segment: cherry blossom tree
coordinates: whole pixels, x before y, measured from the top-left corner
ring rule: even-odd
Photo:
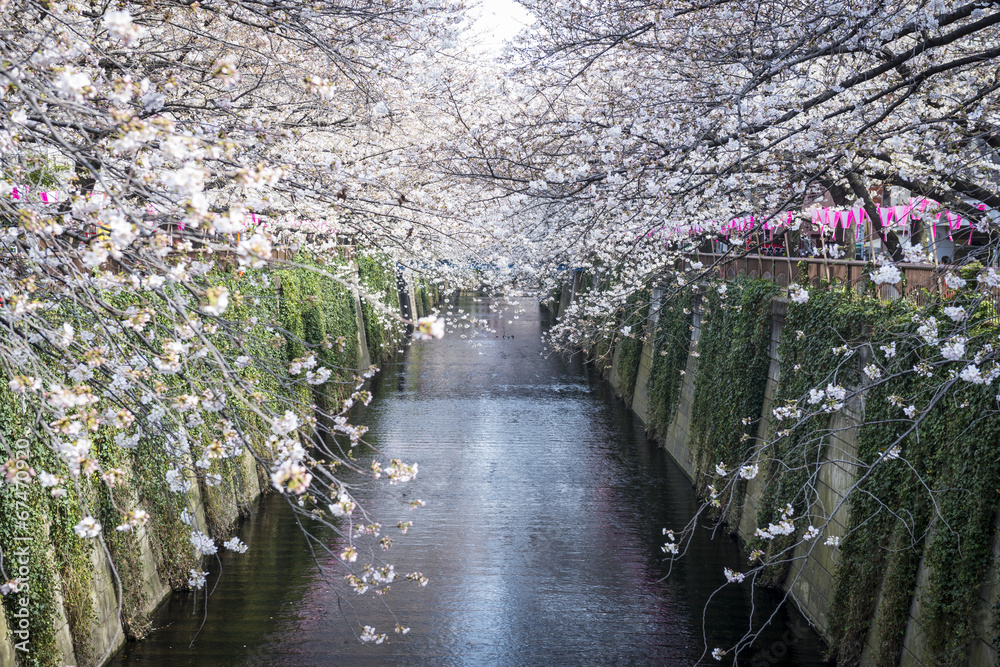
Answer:
[[[781,235],[797,229],[801,216],[788,226],[785,211],[805,211],[816,188],[830,192],[838,202],[863,207],[878,221],[869,187],[900,188],[961,214],[978,233],[989,233],[996,197],[996,127],[989,120],[997,99],[991,83],[997,16],[980,3],[896,3],[875,8],[863,3],[828,3],[801,5],[742,3],[525,3],[538,20],[512,59],[517,68],[501,102],[482,112],[475,127],[488,132],[458,156],[464,163],[457,173],[476,174],[506,188],[515,209],[547,221],[543,226],[524,225],[553,246],[542,255],[574,267],[613,266],[634,277],[618,295],[619,300],[679,258],[669,250],[690,249],[725,232],[724,223],[752,215],[760,222],[784,223]],[[892,261],[903,260],[903,249],[894,232],[884,237]],[[918,258],[926,251],[918,245],[908,256]]]
[[[500,59],[464,44],[465,8],[460,0],[303,2],[0,2],[5,37],[0,44],[0,297],[0,364],[46,466],[28,464],[13,442],[5,442],[7,475],[26,477],[76,502],[80,539],[104,539],[88,478],[110,493],[124,533],[150,519],[126,492],[127,475],[98,456],[100,436],[112,432],[112,452],[151,448],[167,462],[161,482],[174,495],[224,482],[223,462],[247,452],[300,514],[334,525],[348,545],[337,554],[357,591],[382,590],[395,576],[376,555],[384,534],[355,502],[345,474],[403,482],[417,467],[376,455],[364,465],[354,456],[365,430],[348,419],[351,406],[369,399],[362,382],[374,371],[335,363],[338,340],[310,341],[250,312],[265,301],[278,269],[307,270],[350,291],[360,289],[348,272],[325,259],[345,236],[425,279],[505,292],[531,284],[543,297],[566,281],[566,268],[584,269],[592,281],[549,335],[558,350],[632,332],[631,316],[652,305],[643,290],[661,285],[669,304],[703,284],[724,261],[757,249],[761,238],[727,223],[752,216],[780,238],[802,233],[817,191],[879,219],[873,189],[898,190],[962,217],[983,241],[960,266],[941,269],[942,294],[864,341],[838,340],[822,356],[833,364],[773,409],[774,428],[759,435],[749,456],[716,462],[705,511],[724,511],[739,485],[769,471],[790,442],[803,453],[842,427],[814,424],[863,396],[876,396],[899,413],[883,421],[904,424],[875,459],[863,460],[849,498],[892,461],[910,466],[910,440],[947,400],[966,405],[965,389],[993,387],[998,374],[988,313],[1000,281],[996,265],[998,13],[995,2],[707,2],[603,0],[522,1],[536,21]],[[824,530],[831,516],[804,518],[819,472],[804,456],[797,491],[760,527],[765,544],[750,573],[726,573],[732,585],[792,560]],[[866,281],[892,285],[903,277],[898,262],[926,257],[929,235],[915,228],[905,236],[889,230]],[[392,322],[417,326],[417,335],[440,336],[442,321],[403,322],[368,289],[365,297]],[[805,312],[823,298],[812,284],[790,287],[791,312]],[[192,525],[191,554],[213,555],[218,541]],[[843,231],[822,241],[827,256],[854,255]],[[726,237],[727,251],[707,265],[691,254]],[[696,522],[667,541],[667,555],[679,557]],[[315,401],[314,388],[342,382],[336,402]],[[189,568],[189,586],[204,586],[205,574],[199,563]],[[927,498],[939,518],[938,490],[927,484]],[[288,360],[272,351],[282,344],[301,352]],[[376,629],[363,629],[363,640],[385,639]],[[993,404],[982,407],[982,419],[996,418]],[[233,268],[249,277],[237,287]]]
[[[274,304],[276,270],[311,271],[349,294],[361,291],[389,329],[412,324],[418,336],[441,337],[442,320],[406,321],[332,258],[346,235],[383,254],[390,274],[400,259],[419,265],[428,256],[406,230],[427,223],[427,213],[404,202],[439,196],[438,185],[415,195],[409,185],[420,181],[401,157],[412,148],[414,130],[401,93],[435,71],[434,60],[453,48],[463,17],[461,3],[350,0],[337,3],[202,2],[122,3],[0,2],[5,31],[0,51],[0,276],[3,372],[7,403],[25,432],[3,432],[5,482],[44,487],[53,498],[69,498],[78,538],[105,543],[106,532],[132,533],[150,522],[127,462],[144,460],[160,466],[156,493],[167,494],[190,533],[187,585],[198,590],[206,584],[202,561],[223,546],[242,553],[248,547],[237,539],[217,540],[196,519],[192,493],[231,483],[241,460],[248,458],[301,516],[331,526],[346,546],[337,554],[356,592],[385,591],[397,575],[381,554],[393,541],[352,495],[358,480],[409,481],[418,467],[363,450],[365,427],[350,423],[351,406],[371,400],[363,384],[377,369],[351,367],[344,340],[314,340],[281,326]],[[103,525],[95,518],[102,493],[110,499],[117,526]],[[362,640],[382,641],[386,636],[366,627]],[[24,585],[13,576],[4,585],[4,595]],[[426,584],[416,571],[405,577]],[[289,361],[285,349],[302,353]]]

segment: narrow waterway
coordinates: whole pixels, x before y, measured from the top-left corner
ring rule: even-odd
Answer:
[[[416,524],[388,553],[398,572],[421,570],[431,581],[425,589],[400,581],[385,598],[353,597],[326,583],[284,500],[270,495],[239,531],[251,548],[243,557],[226,554],[205,614],[204,597],[175,593],[156,613],[148,639],[125,647],[111,663],[118,666],[335,665],[607,665],[715,663],[704,649],[730,645],[748,630],[752,612],[757,623],[775,612],[773,598],[761,593],[752,601],[746,588],[730,586],[705,603],[725,582],[723,567],[743,569],[745,561],[733,540],[700,530],[687,557],[665,578],[662,529],[684,527],[697,508],[689,481],[663,452],[646,441],[641,425],[581,360],[540,354],[546,316],[526,300],[519,306],[470,297],[452,305],[489,322],[495,333],[464,327],[440,341],[415,343],[373,383],[374,400],[355,420],[370,425],[369,438],[389,455],[420,463],[419,478],[392,491],[427,504],[412,514],[396,499],[374,491],[364,502],[387,527],[411,518]],[[820,665],[822,645],[797,612],[782,609],[752,649],[741,654],[740,665]],[[391,635],[383,645],[361,644],[355,637],[361,623]],[[405,637],[391,633],[396,621],[412,628]],[[332,565],[330,557],[318,553],[319,562]]]

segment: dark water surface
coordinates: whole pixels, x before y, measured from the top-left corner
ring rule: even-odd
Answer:
[[[605,665],[717,663],[702,651],[731,646],[748,628],[752,607],[747,585],[726,587],[705,610],[706,599],[724,583],[723,566],[742,571],[746,563],[732,540],[701,530],[686,558],[663,580],[662,528],[683,528],[697,508],[689,481],[663,451],[646,442],[641,424],[578,359],[539,356],[545,319],[527,300],[515,321],[516,307],[468,297],[460,306],[489,321],[496,333],[472,335],[473,329],[462,329],[440,341],[415,343],[374,382],[375,400],[355,420],[370,426],[369,438],[391,456],[419,462],[420,476],[409,484],[391,487],[405,501],[421,497],[428,505],[414,513],[382,491],[361,500],[388,527],[411,518],[416,524],[387,554],[399,573],[420,570],[432,581],[425,589],[399,580],[386,598],[358,597],[326,582],[283,498],[266,497],[238,532],[251,547],[246,555],[225,554],[221,579],[213,576],[208,584],[217,585],[204,613],[204,597],[175,592],[153,617],[154,630],[145,641],[127,645],[110,664],[119,666],[340,665]],[[821,643],[796,611],[779,610],[774,623],[738,661],[750,665],[821,665]],[[391,636],[383,646],[361,644],[355,637],[363,623]],[[758,622],[775,612],[773,599],[758,594],[754,613]],[[339,580],[336,558],[317,552],[318,561]],[[413,629],[405,636],[393,634],[394,618]],[[325,533],[320,537],[333,546],[337,538]]]

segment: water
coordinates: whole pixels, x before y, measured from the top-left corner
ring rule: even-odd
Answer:
[[[387,527],[411,518],[416,525],[388,553],[398,572],[421,570],[432,582],[424,588],[400,581],[386,598],[358,597],[326,582],[323,568],[336,583],[343,575],[333,555],[317,552],[317,564],[282,498],[269,496],[239,531],[252,548],[245,556],[223,555],[221,578],[213,572],[206,616],[203,596],[176,592],[156,613],[148,639],[125,647],[110,664],[221,667],[228,665],[608,665],[716,663],[704,651],[732,645],[748,628],[752,602],[746,585],[726,587],[705,610],[706,600],[724,583],[723,566],[741,570],[746,563],[732,539],[700,530],[689,554],[664,581],[662,527],[684,527],[697,508],[689,481],[663,451],[647,443],[640,424],[580,360],[540,355],[545,316],[527,302],[502,314],[489,300],[465,298],[462,309],[489,320],[496,333],[462,339],[474,330],[465,328],[441,341],[416,343],[374,383],[375,400],[356,420],[371,426],[370,439],[387,453],[421,465],[417,481],[392,488],[397,498],[374,492],[365,502]],[[738,662],[749,665],[821,665],[822,644],[796,611],[779,609],[774,622]],[[365,623],[391,635],[384,645],[361,644],[355,637]],[[753,603],[757,622],[775,612],[773,595],[759,593]],[[410,513],[404,502],[421,497],[427,507]],[[412,629],[405,637],[391,633],[396,620]],[[321,533],[320,538],[334,547],[337,537]]]

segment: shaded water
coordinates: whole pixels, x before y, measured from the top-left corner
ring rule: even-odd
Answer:
[[[747,587],[727,586],[705,610],[706,600],[724,583],[723,566],[741,570],[746,564],[733,540],[700,530],[688,555],[665,581],[662,528],[683,528],[698,507],[689,482],[663,451],[647,443],[641,425],[580,360],[540,356],[545,317],[526,301],[518,319],[487,299],[463,299],[463,310],[488,319],[496,332],[463,339],[465,328],[441,341],[413,344],[397,363],[388,366],[373,385],[374,401],[355,420],[370,426],[369,438],[389,455],[420,463],[418,479],[393,489],[402,499],[375,492],[362,501],[387,527],[411,518],[416,524],[388,553],[398,573],[420,570],[432,581],[425,589],[400,581],[385,599],[338,594],[324,579],[282,498],[268,496],[239,531],[251,548],[245,556],[223,555],[223,573],[204,613],[204,598],[177,592],[157,611],[149,638],[125,647],[110,664],[221,667],[225,665],[604,665],[716,663],[703,651],[732,645],[748,629],[752,606]],[[821,643],[797,612],[778,610],[775,620],[738,662],[750,665],[821,665]],[[361,644],[355,637],[362,623],[391,634],[383,646]],[[774,599],[758,593],[753,611],[757,623],[775,612]],[[427,507],[411,513],[398,501],[423,498]],[[395,619],[413,629],[407,636],[392,634]],[[332,556],[318,554],[321,564],[335,568]]]

